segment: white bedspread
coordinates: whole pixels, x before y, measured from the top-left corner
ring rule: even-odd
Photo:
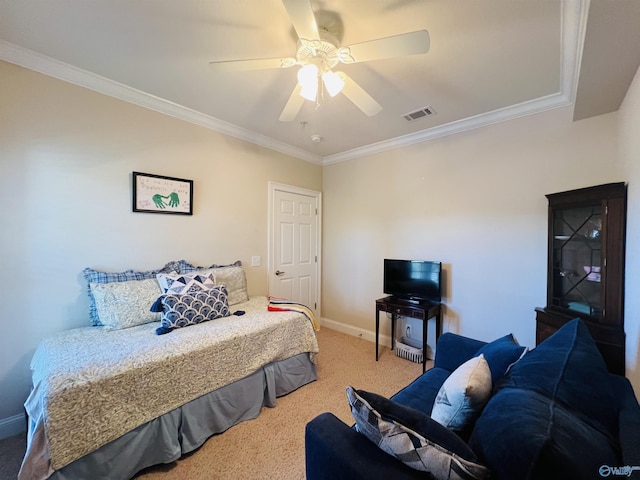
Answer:
[[[268,312],[266,297],[256,297],[231,309],[247,311],[244,316],[231,316],[176,330],[164,335],[154,334],[159,322],[116,331],[107,331],[100,327],[80,328],[60,333],[41,342],[32,359],[33,389],[25,405],[31,423],[43,422],[52,470],[57,470],[142,424],[162,415],[195,398],[245,377],[264,365],[305,352],[318,353],[318,345],[312,323],[304,315],[296,312]]]

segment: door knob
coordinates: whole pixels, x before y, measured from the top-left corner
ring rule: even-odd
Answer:
[[[285,272],[278,270],[274,273],[278,276],[280,276],[284,274]]]

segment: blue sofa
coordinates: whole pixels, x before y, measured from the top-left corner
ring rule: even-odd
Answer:
[[[514,365],[506,365],[513,357],[514,349],[503,358],[505,338],[487,343],[449,333],[443,334],[438,341],[434,366],[386,402],[385,408],[405,410],[414,418],[423,416],[422,423],[429,421],[433,404],[443,383],[460,365],[484,351],[491,370],[493,385],[490,398],[473,424],[456,434],[475,455],[478,463],[488,468],[490,478],[505,480],[543,479],[584,479],[627,476],[640,478],[640,472],[632,467],[640,467],[640,407],[629,382],[626,378],[609,373],[584,323],[577,319],[568,323],[534,349],[521,356]],[[307,424],[305,436],[306,480],[345,479],[405,479],[434,478],[427,473],[411,468],[397,458],[385,452],[355,428],[346,424],[330,413],[323,413]]]

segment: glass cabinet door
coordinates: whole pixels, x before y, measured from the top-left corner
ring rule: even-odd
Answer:
[[[536,308],[536,344],[540,344],[568,322],[578,317],[583,320],[603,357],[610,372],[624,375],[626,363],[624,321],[624,292],[627,188],[625,182],[617,182],[544,195],[548,199],[547,276],[546,295],[547,305],[543,308]]]
[[[552,262],[553,273],[552,277],[551,300],[552,305],[561,307],[597,318],[601,315],[602,301],[601,274],[602,270],[601,251],[602,225],[602,208],[599,204],[593,206],[573,208],[557,209],[553,211],[552,226]]]

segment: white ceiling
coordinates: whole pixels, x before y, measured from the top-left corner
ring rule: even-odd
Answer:
[[[219,73],[208,65],[210,61],[295,56],[297,38],[281,0],[0,0],[0,58],[59,78],[311,161],[327,164],[573,103],[578,98],[574,116],[581,118],[617,110],[640,63],[640,0],[349,0],[310,0],[320,27],[343,30],[342,46],[422,29],[430,33],[431,47],[429,53],[341,66],[343,70],[383,106],[383,112],[368,118],[342,95],[323,98],[318,106],[306,101],[294,122],[280,122],[278,118],[296,83],[295,69],[282,69]],[[402,115],[427,105],[438,113],[409,123]],[[320,135],[322,142],[312,142],[312,135]]]

